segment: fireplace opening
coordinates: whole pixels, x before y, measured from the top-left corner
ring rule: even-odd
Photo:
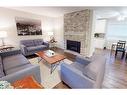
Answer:
[[[67,45],[66,43],[67,47],[67,50],[70,50],[80,53],[80,50],[81,42],[69,40],[67,40]]]

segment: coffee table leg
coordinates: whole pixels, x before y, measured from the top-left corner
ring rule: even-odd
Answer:
[[[38,57],[38,63],[43,59],[39,57]],[[40,59],[39,60],[39,58],[40,58]]]
[[[60,62],[56,64],[51,64],[51,67],[50,74],[54,73],[53,72],[59,64]]]
[[[51,64],[51,67],[50,74],[52,74],[56,67],[55,64]],[[55,67],[55,68],[54,69],[54,67]]]
[[[53,69],[53,65],[51,63],[51,67],[50,74],[52,74]]]

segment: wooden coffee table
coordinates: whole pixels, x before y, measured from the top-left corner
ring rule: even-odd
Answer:
[[[40,58],[41,58],[38,62],[38,63],[43,59],[51,65],[51,69],[50,71],[51,75],[52,73],[56,68],[59,64],[56,63],[59,63],[66,58],[64,55],[58,54],[53,55],[55,56],[49,57],[47,56],[44,51],[39,51],[41,52],[34,53]]]

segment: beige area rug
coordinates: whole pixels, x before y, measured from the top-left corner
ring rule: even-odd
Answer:
[[[52,74],[50,74],[50,65],[46,62],[43,60],[39,63],[41,72],[42,84],[44,87],[45,88],[46,88],[50,89],[54,87],[59,83],[61,82],[60,75],[60,63],[55,70],[54,70]],[[31,58],[33,59],[29,59],[29,60],[32,64],[37,65],[38,63],[38,59],[36,58]],[[73,62],[67,59],[66,59],[63,61],[69,64],[70,64]]]

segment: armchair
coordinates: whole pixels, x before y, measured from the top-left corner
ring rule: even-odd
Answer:
[[[105,58],[99,58],[95,61],[91,62],[90,59],[85,58],[77,56],[75,62],[71,64],[69,64],[65,63],[61,64],[61,80],[69,86],[69,87],[74,88],[101,88],[102,82],[103,82],[105,67]]]

